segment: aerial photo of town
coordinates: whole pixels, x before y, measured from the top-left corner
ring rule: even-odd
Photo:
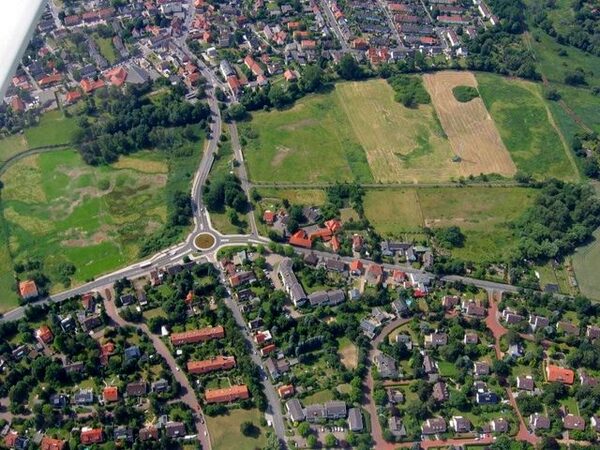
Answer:
[[[0,450],[146,450],[420,449],[509,450],[600,449],[600,2],[596,0],[22,0],[33,23],[10,22],[24,35],[1,45],[19,53],[2,60],[0,119]]]

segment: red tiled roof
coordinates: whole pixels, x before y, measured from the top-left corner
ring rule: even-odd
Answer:
[[[249,398],[249,393],[248,389],[246,385],[236,385],[228,388],[218,389],[212,389],[206,390],[205,394],[205,398],[207,403],[221,403],[234,401],[240,399],[245,399]]]
[[[80,440],[82,444],[90,444],[103,442],[103,432],[101,428],[96,429],[91,429],[82,431],[80,435]]]
[[[559,382],[570,385],[573,384],[575,375],[573,370],[553,365],[548,364],[546,367],[546,374],[548,382]]]
[[[51,342],[53,338],[53,334],[49,327],[47,325],[43,325],[37,330],[36,334],[37,338],[41,340],[43,342],[47,344]]]
[[[171,343],[174,345],[178,345],[201,342],[212,339],[220,338],[224,337],[224,328],[221,326],[214,327],[208,327],[201,329],[188,331],[180,333],[175,333],[171,335]]]
[[[353,272],[362,272],[363,268],[364,268],[363,263],[359,260],[353,260],[350,264],[350,271]]]
[[[342,226],[341,222],[335,219],[332,219],[325,222],[325,226],[333,233],[336,233]]]
[[[263,220],[268,224],[272,224],[274,221],[275,217],[275,213],[269,210],[266,210],[263,214]]]
[[[291,236],[289,240],[289,244],[292,245],[311,249],[312,245],[312,241],[307,236],[306,232],[303,230],[298,230]]]
[[[117,67],[108,71],[104,74],[105,78],[114,86],[120,87],[124,84],[127,77],[128,73],[123,67]]]
[[[82,96],[82,94],[77,90],[72,90],[74,91],[69,91],[66,95],[65,99],[67,103],[73,103],[80,99]]]
[[[84,92],[89,94],[90,93],[98,89],[105,87],[105,83],[104,80],[83,79],[82,81],[81,79],[80,85],[84,91]]]
[[[236,363],[235,357],[231,356],[231,357],[218,356],[207,360],[195,361],[188,361],[187,366],[188,372],[194,374],[202,374],[219,370],[227,370],[235,367]]]
[[[118,388],[115,386],[108,386],[104,388],[103,393],[103,397],[104,401],[109,402],[119,401],[117,400],[119,399],[118,392]]]
[[[295,391],[294,386],[290,384],[291,385],[284,385],[278,388],[278,393],[281,398],[284,398],[293,395]]]
[[[11,101],[11,108],[16,112],[24,112],[26,108],[25,104],[18,96],[14,96],[12,100]]]
[[[51,438],[47,436],[44,436],[41,442],[40,447],[41,450],[63,450],[65,446],[66,442],[62,440],[58,439]]]
[[[331,247],[333,251],[337,253],[339,250],[341,245],[336,235],[331,240]]]
[[[25,299],[38,296],[38,292],[37,287],[35,281],[31,280],[27,280],[19,283],[19,290],[21,297]]]

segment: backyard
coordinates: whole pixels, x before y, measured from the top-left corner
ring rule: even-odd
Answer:
[[[211,443],[214,450],[227,450],[231,449],[244,450],[251,450],[264,447],[266,443],[266,430],[260,426],[260,421],[262,414],[256,409],[247,410],[241,409],[229,410],[227,414],[214,417],[206,416],[206,421],[210,436]],[[240,424],[247,421],[252,422],[254,426],[258,427],[260,431],[257,437],[249,437],[242,434],[240,428]]]

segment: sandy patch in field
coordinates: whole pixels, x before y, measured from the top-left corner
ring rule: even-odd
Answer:
[[[285,125],[280,127],[282,130],[289,131],[294,131],[305,127],[310,126],[318,125],[319,123],[316,119],[308,118],[302,120]]]
[[[166,162],[158,161],[146,160],[133,157],[121,156],[117,162],[111,165],[117,169],[129,169],[145,173],[159,173],[164,174],[168,173],[168,168]]]
[[[272,160],[271,165],[274,167],[278,167],[282,165],[285,159],[292,151],[290,148],[282,146],[278,146],[277,148],[277,152],[273,159]]]
[[[356,369],[358,362],[358,349],[355,344],[351,344],[345,346],[339,350],[340,358],[341,363],[348,369]]]
[[[461,158],[460,171],[462,176],[477,175],[484,173],[496,173],[506,176],[515,175],[516,167],[500,136],[498,131],[481,98],[476,98],[466,103],[457,102],[452,91],[454,87],[463,85],[477,87],[477,82],[473,74],[469,72],[461,72],[445,71],[432,74],[427,74],[423,77],[425,86],[431,97],[441,123],[454,153]]]

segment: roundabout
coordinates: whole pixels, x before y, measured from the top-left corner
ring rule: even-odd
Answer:
[[[199,250],[207,250],[213,247],[216,241],[214,235],[207,233],[199,233],[194,239],[194,246]]]

